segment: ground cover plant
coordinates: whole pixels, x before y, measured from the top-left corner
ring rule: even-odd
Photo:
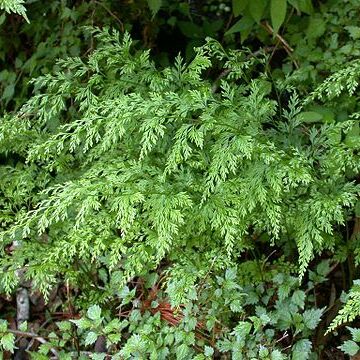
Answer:
[[[357,15],[360,9],[358,1],[346,1],[337,17],[337,2],[283,1],[205,1],[201,3],[162,1],[132,3],[59,1],[49,6],[45,22],[37,15],[40,3],[8,0],[0,2],[3,22],[23,31],[20,37],[29,39],[29,48],[16,41],[9,44],[7,27],[1,37],[11,54],[4,52],[3,61],[10,59],[2,73],[2,114],[0,124],[0,222],[0,349],[2,358],[28,359],[341,359],[358,356],[360,339],[357,321],[360,312],[359,263],[359,111],[357,103],[360,66],[356,51]],[[171,49],[162,33],[168,28],[182,40]]]

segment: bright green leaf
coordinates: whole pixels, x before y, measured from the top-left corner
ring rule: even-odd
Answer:
[[[96,305],[92,305],[88,310],[87,312],[87,316],[92,320],[96,320],[100,319],[101,315],[101,310],[100,306]]]
[[[346,354],[352,356],[354,356],[359,352],[360,348],[358,344],[357,344],[352,340],[348,340],[346,341],[338,348]]]
[[[283,360],[285,359],[285,355],[284,355],[278,350],[273,350],[271,353],[271,360]]]
[[[14,352],[15,344],[15,338],[14,334],[10,333],[8,333],[4,335],[3,334],[0,340],[0,344],[3,348],[5,351],[9,351],[12,353]]]
[[[360,342],[360,330],[359,328],[355,328],[347,327],[347,329],[351,332],[352,340],[356,342]]]
[[[360,27],[356,26],[346,26],[345,28],[349,33],[352,39],[356,40],[360,38]]]
[[[204,355],[208,357],[210,357],[214,354],[214,350],[213,348],[209,346],[205,346],[204,351]]]
[[[87,333],[85,340],[85,344],[86,346],[94,344],[96,341],[98,336],[95,332],[91,331]]]

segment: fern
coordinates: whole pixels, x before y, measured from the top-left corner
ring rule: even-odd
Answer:
[[[153,269],[166,257],[175,258],[188,249],[206,249],[226,254],[230,259],[251,246],[251,240],[263,233],[268,234],[270,243],[281,246],[290,240],[299,250],[299,272],[302,277],[313,255],[333,246],[334,224],[344,224],[347,209],[355,204],[359,190],[358,185],[346,179],[345,171],[359,168],[358,157],[354,151],[341,143],[334,143],[333,133],[350,129],[355,120],[341,123],[307,125],[298,117],[303,104],[294,94],[283,111],[271,95],[274,90],[265,73],[255,69],[263,63],[241,51],[225,52],[218,43],[209,39],[203,47],[197,49],[195,58],[187,65],[178,57],[174,66],[158,70],[146,52],[136,52],[127,33],[120,41],[118,32],[92,30],[99,47],[85,60],[77,58],[59,61],[59,71],[36,79],[34,83],[39,92],[28,101],[17,115],[5,117],[1,123],[1,150],[21,151],[26,159],[26,172],[35,171],[42,185],[34,189],[36,193],[13,210],[10,230],[2,231],[1,240],[3,247],[19,238],[23,238],[22,247],[1,257],[1,284],[8,292],[16,286],[12,273],[19,268],[26,268],[26,274],[46,293],[57,278],[74,279],[78,262],[98,267],[105,263],[110,270],[121,269],[123,274],[121,286],[133,277]],[[204,76],[205,72],[216,69],[218,63],[228,70],[215,92],[212,82]]]
[[[339,312],[338,314],[332,322],[327,330],[327,333],[333,331],[342,324],[351,322],[355,320],[360,314],[360,280],[355,280],[353,286],[350,291],[346,302],[343,308]]]
[[[29,21],[26,14],[26,9],[23,4],[26,2],[23,0],[1,0],[0,3],[0,10],[4,10],[7,13],[15,13],[20,15],[25,18],[28,23]]]

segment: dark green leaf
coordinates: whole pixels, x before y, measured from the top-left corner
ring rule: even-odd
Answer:
[[[299,116],[297,116],[300,121],[306,123],[312,123],[319,122],[323,119],[323,115],[317,112],[311,111],[305,111],[307,112],[302,112],[297,115]]]
[[[249,33],[251,30],[254,24],[254,20],[252,18],[248,17],[243,17],[233,25],[225,34],[225,35],[229,35],[235,33],[240,32],[242,41],[247,37],[245,35]]]
[[[266,0],[251,0],[249,4],[249,8],[250,14],[257,23],[260,23],[261,18],[262,19],[264,12],[266,8],[267,2]]]
[[[147,0],[148,4],[149,7],[151,11],[153,16],[155,16],[158,12],[160,9],[162,5],[162,0]]]
[[[304,311],[303,315],[303,319],[305,326],[309,329],[314,330],[320,321],[323,311],[322,309],[312,309]]]
[[[298,2],[298,6],[300,11],[305,13],[309,15],[311,15],[313,13],[313,9],[312,0],[297,0]]]
[[[356,217],[360,217],[360,201],[357,201],[355,207],[355,213]]]
[[[311,16],[309,20],[309,24],[307,29],[306,32],[306,36],[310,39],[315,39],[320,37],[325,33],[326,29],[326,24],[323,19],[324,18]]]
[[[359,122],[356,122],[352,127],[348,133],[346,134],[345,143],[349,148],[356,148],[360,147],[360,131]]]
[[[285,19],[286,15],[287,4],[287,0],[271,0],[271,4],[270,11],[271,19],[274,32],[275,33],[277,33],[280,27],[283,23]]]
[[[15,85],[12,83],[6,86],[2,95],[2,99],[6,100],[10,100],[13,96],[14,95]]]
[[[203,28],[198,25],[192,22],[188,21],[178,21],[178,23],[177,23],[182,33],[189,38],[203,38]]]
[[[307,339],[303,339],[296,342],[292,349],[292,360],[308,360],[309,358],[312,347],[311,341]]]
[[[246,7],[247,7],[249,0],[232,0],[232,7],[234,16],[239,16]]]
[[[303,309],[305,304],[305,292],[300,290],[295,290],[291,298],[291,301],[295,304],[300,308]]]

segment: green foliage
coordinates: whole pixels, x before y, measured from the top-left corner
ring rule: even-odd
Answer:
[[[255,0],[251,1],[245,0],[232,0],[232,9],[235,17],[242,16],[227,32],[228,35],[238,32],[240,32],[243,41],[245,40],[253,29],[255,24],[260,24],[263,20],[266,21],[271,18],[272,28],[268,28],[274,36],[278,33],[280,28],[284,23],[288,14],[290,17],[295,9],[299,13],[312,14],[313,12],[312,0]]]
[[[335,330],[339,326],[344,323],[352,322],[354,319],[360,315],[360,281],[355,279],[354,284],[349,293],[344,306],[339,312],[339,313],[329,326],[328,332]]]
[[[117,31],[91,30],[98,47],[85,59],[75,57],[57,62],[57,71],[34,80],[36,94],[17,112],[2,119],[0,148],[3,154],[19,154],[23,160],[6,164],[4,170],[23,176],[16,182],[4,182],[2,247],[0,284],[4,291],[11,292],[18,284],[17,269],[24,269],[26,278],[47,297],[55,282],[64,281],[82,291],[77,305],[89,309],[83,318],[73,321],[84,348],[92,346],[103,335],[113,356],[165,358],[170,354],[185,359],[222,351],[236,358],[309,359],[312,353],[311,335],[325,310],[314,307],[299,284],[315,254],[336,247],[336,225],[343,225],[360,189],[346,174],[359,171],[357,148],[341,138],[352,131],[358,120],[337,121],[320,110],[311,110],[315,102],[332,101],[346,90],[351,97],[356,90],[359,71],[356,62],[330,77],[302,101],[287,82],[273,82],[265,67],[266,59],[241,51],[225,50],[214,40],[208,39],[205,45],[196,49],[196,57],[186,65],[178,55],[173,66],[160,69],[150,60],[149,51],[136,51],[128,34],[121,38]],[[273,270],[266,271],[267,259],[237,265],[240,254],[253,250],[257,243],[299,251],[299,267],[278,263]],[[95,303],[104,304],[115,298],[129,313],[124,321],[116,319]],[[309,290],[326,279],[330,265],[325,261],[310,275]],[[156,272],[164,261],[169,261],[165,290],[158,288]],[[53,345],[60,350],[71,345],[65,331],[61,337],[55,333]],[[224,69],[227,73],[214,84],[203,74]],[[145,289],[130,284],[139,277],[146,279]],[[281,345],[289,337],[293,346],[286,351]],[[22,245],[5,252],[14,239]],[[276,94],[289,97],[286,103],[276,100]],[[127,334],[123,340],[118,329]]]
[[[140,296],[122,302],[120,317],[111,317],[109,311],[104,311],[97,305],[92,305],[81,318],[75,320],[56,322],[58,330],[43,335],[47,339],[36,352],[30,352],[35,359],[44,357],[55,351],[61,356],[70,356],[76,353],[75,343],[81,344],[78,355],[87,358],[88,351],[101,336],[105,340],[108,351],[101,356],[111,355],[113,359],[131,359],[136,356],[141,358],[158,359],[174,358],[179,359],[203,359],[212,358],[216,354],[223,354],[226,358],[245,359],[251,358],[264,359],[308,359],[313,355],[311,342],[308,338],[320,319],[323,311],[310,306],[304,302],[305,292],[299,289],[299,284],[296,278],[287,273],[279,272],[266,264],[263,269],[257,268],[258,275],[269,273],[274,281],[263,281],[249,282],[245,269],[253,264],[245,261],[243,270],[233,267],[222,271],[210,271],[206,279],[199,279],[194,285],[195,294],[188,294],[177,308],[166,307],[167,302],[164,292],[159,289],[149,308],[145,308]],[[179,281],[175,271],[167,284],[169,300],[176,296],[173,285]],[[5,344],[7,338],[14,340],[13,335],[4,320],[1,330]],[[289,341],[295,343],[291,350],[284,348]],[[123,291],[119,296],[124,300],[128,294]],[[122,318],[122,312],[129,312],[129,316]],[[278,264],[291,269],[288,263]],[[155,288],[149,283],[147,291]],[[190,273],[192,269],[181,268]],[[25,336],[29,333],[22,329]],[[274,290],[277,285],[279,290]]]
[[[0,10],[4,10],[7,13],[14,13],[18,14],[22,16],[28,21],[29,21],[26,15],[26,9],[23,4],[26,2],[23,0],[1,0],[0,3]],[[2,23],[4,21],[3,17],[2,19]]]
[[[27,5],[27,15],[30,22],[26,22],[13,15],[4,18],[0,25],[0,62],[1,66],[0,77],[0,88],[1,96],[0,101],[2,112],[6,109],[11,110],[19,108],[29,96],[33,88],[30,83],[30,79],[54,70],[56,59],[77,56],[91,48],[92,39],[83,35],[83,27],[95,24],[100,25],[112,25],[117,27],[121,25],[115,18],[106,16],[108,12],[101,6],[94,2],[74,2],[57,0],[52,2],[33,1]],[[14,34],[22,34],[15,38]]]
[[[311,16],[302,18],[294,17],[287,27],[286,39],[294,49],[292,56],[297,62],[299,69],[295,71],[298,73],[298,77],[302,82],[313,83],[321,81],[331,73],[342,68],[343,64],[350,62],[358,58],[359,50],[358,40],[359,32],[359,28],[357,12],[359,4],[359,0],[349,0],[342,2],[332,0],[321,3],[316,12]],[[294,67],[292,63],[287,65],[287,69]]]
[[[347,327],[347,328],[350,332],[352,337],[352,340],[346,340],[339,348],[346,354],[352,356],[356,356],[360,349],[360,345],[356,344],[360,342],[360,330],[356,328]]]
[[[95,31],[95,36],[103,43],[90,56],[87,62],[74,58],[58,63],[59,72],[36,79],[35,86],[46,90],[34,96],[15,117],[5,118],[2,124],[2,133],[12,133],[1,145],[15,152],[19,141],[29,130],[33,134],[25,153],[29,167],[38,165],[47,181],[46,190],[38,195],[43,199],[31,212],[17,214],[18,224],[2,234],[2,240],[5,245],[22,234],[23,243],[19,254],[13,253],[7,275],[26,262],[28,267],[27,276],[34,279],[45,292],[59,273],[67,274],[72,269],[75,260],[122,269],[124,284],[134,276],[155,267],[166,254],[195,246],[205,250],[217,249],[231,257],[251,245],[249,237],[266,232],[271,243],[281,243],[290,236],[299,249],[301,277],[314,253],[334,245],[328,236],[333,234],[333,224],[345,222],[345,208],[354,205],[359,188],[345,177],[345,170],[358,168],[357,158],[352,148],[333,143],[332,134],[336,131],[348,131],[354,121],[310,126],[307,133],[300,131],[303,125],[297,118],[301,105],[296,95],[292,95],[288,111],[277,113],[277,103],[269,98],[266,74],[246,80],[257,59],[241,60],[244,54],[240,52],[223,53],[217,43],[209,40],[206,46],[198,49],[196,58],[186,67],[178,57],[175,67],[158,71],[149,60],[148,52],[132,53],[129,36],[120,43],[117,33]],[[201,73],[210,66],[215,55],[231,71],[221,83],[220,92],[212,93],[210,82],[201,79]],[[330,80],[315,91],[313,97],[335,86]],[[6,275],[1,282],[7,290],[16,285]],[[56,129],[47,128],[55,117],[60,122]],[[269,126],[275,116],[279,119],[275,127]],[[235,79],[244,79],[242,85],[235,85]],[[5,254],[1,262],[8,264],[9,260]],[[14,130],[14,124],[20,122],[22,126]],[[289,127],[294,135],[289,137]]]
[[[334,298],[321,294],[330,287],[329,276],[335,293],[358,276],[354,266],[360,262],[357,228],[359,209],[359,108],[357,104],[359,74],[357,0],[316,2],[304,0],[232,0],[233,20],[230,1],[180,2],[171,1],[115,2],[111,0],[86,2],[28,2],[26,15],[21,1],[0,2],[0,9],[29,17],[30,24],[14,13],[0,16],[1,105],[4,112],[0,120],[0,293],[13,294],[21,281],[27,281],[49,299],[55,284],[75,290],[74,307],[81,314],[39,330],[46,342],[29,350],[33,359],[62,358],[169,359],[315,359],[321,351],[314,342],[330,322],[329,332],[359,316],[359,284],[357,279],[336,319],[331,314]],[[4,319],[0,324],[0,350],[7,354],[16,351],[15,332]],[[350,327],[352,337],[339,348],[352,357],[358,350],[358,330]],[[339,262],[346,262],[342,286],[332,272]],[[104,339],[107,353],[95,353],[93,346]],[[24,323],[20,329],[28,338],[35,337]],[[246,38],[251,49],[235,50]],[[94,29],[93,25],[110,25],[118,30]],[[21,33],[16,41],[9,41],[9,33]],[[132,43],[129,31],[142,40]],[[225,33],[222,44],[206,36],[220,38]]]

